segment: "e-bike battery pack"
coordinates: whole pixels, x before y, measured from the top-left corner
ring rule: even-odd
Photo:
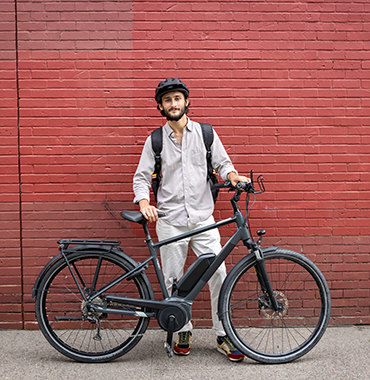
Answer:
[[[185,274],[180,280],[177,285],[177,292],[178,296],[183,297],[190,293],[190,292],[214,260],[216,255],[212,253],[206,253],[208,254],[203,254],[198,257],[191,265],[188,269]]]

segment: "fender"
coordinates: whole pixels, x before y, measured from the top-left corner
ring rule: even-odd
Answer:
[[[264,248],[261,249],[263,253],[272,252],[276,251],[279,248],[276,246],[272,246]]]
[[[250,258],[256,256],[252,253],[251,253],[241,259],[231,270],[228,274],[224,281],[220,291],[220,293],[218,305],[218,314],[219,320],[223,320],[223,316],[221,308],[220,300],[222,299],[225,287],[228,282],[228,278],[233,274],[235,270],[239,269],[239,266],[243,263],[249,260]],[[276,251],[278,247],[276,246],[271,246],[269,247],[263,248],[261,249],[262,253],[265,253],[272,252]]]
[[[134,268],[140,264],[123,252],[121,248],[108,245],[103,245],[92,244],[88,245],[81,245],[73,246],[63,251],[68,256],[78,251],[86,251],[86,253],[98,250],[112,253],[123,258],[129,262]],[[54,263],[63,258],[62,254],[60,253],[48,262],[41,271],[37,279],[33,288],[32,297],[33,298],[36,296],[39,286],[44,276],[47,271]],[[141,275],[148,289],[150,295],[150,299],[154,299],[154,293],[150,282],[146,274],[142,271]]]

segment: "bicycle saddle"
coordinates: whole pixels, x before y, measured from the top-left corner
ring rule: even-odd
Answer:
[[[141,212],[124,210],[121,212],[121,216],[128,221],[140,224],[146,223],[147,221]],[[158,212],[158,217],[162,217],[166,215],[165,214],[160,212]]]

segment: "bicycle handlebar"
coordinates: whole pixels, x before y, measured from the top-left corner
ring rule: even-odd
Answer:
[[[229,180],[226,181],[222,183],[219,183],[212,186],[219,189],[224,188],[230,188],[228,189],[233,190],[238,191],[236,190],[243,191],[249,193],[259,194],[265,192],[265,188],[263,182],[263,175],[258,176],[257,178],[257,182],[259,186],[259,191],[255,192],[253,177],[253,170],[251,170],[250,175],[251,182],[240,182],[235,186],[233,186]]]

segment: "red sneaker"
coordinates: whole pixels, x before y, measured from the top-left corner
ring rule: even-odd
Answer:
[[[189,355],[192,336],[192,334],[189,330],[185,332],[181,332],[178,334],[178,338],[176,343],[174,347],[174,353],[177,355],[185,355],[183,356]]]

